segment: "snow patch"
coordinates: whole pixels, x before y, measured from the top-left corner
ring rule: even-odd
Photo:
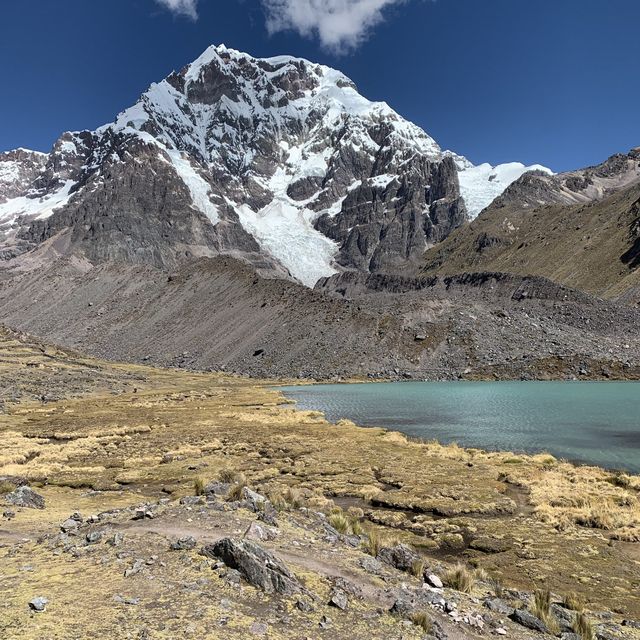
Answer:
[[[11,224],[20,216],[26,216],[40,220],[48,218],[59,208],[67,204],[72,196],[70,192],[75,183],[74,181],[66,181],[60,189],[52,193],[40,198],[31,198],[24,196],[11,199],[0,205],[0,223],[7,224]]]
[[[211,187],[195,170],[190,162],[182,157],[182,155],[179,151],[166,149],[166,152],[170,158],[172,164],[179,176],[187,187],[191,195],[193,205],[209,218],[210,222],[214,225],[218,223],[220,219],[218,208],[211,201]]]
[[[459,156],[455,159],[459,170],[458,175],[460,186],[460,190],[470,217],[474,218],[504,192],[507,187],[527,172],[537,170],[553,175],[551,170],[541,165],[526,166],[521,163],[515,162],[498,165],[494,167],[487,163],[476,166],[471,165],[465,158]]]

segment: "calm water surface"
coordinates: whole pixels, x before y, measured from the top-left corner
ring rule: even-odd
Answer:
[[[341,384],[281,388],[286,396],[296,401],[299,408],[321,410],[331,422],[345,417],[363,426],[382,426],[426,439],[436,439],[444,443],[457,442],[461,445],[486,449],[533,452],[548,451],[557,456],[580,462],[640,473],[640,383],[608,382],[404,382],[400,383]]]

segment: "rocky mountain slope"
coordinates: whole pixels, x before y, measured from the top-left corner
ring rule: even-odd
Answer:
[[[135,105],[98,130],[63,134],[48,155],[21,150],[0,154],[0,255],[10,269],[32,267],[60,255],[81,254],[94,263],[115,260],[172,269],[183,257],[227,254],[243,258],[262,271],[281,276],[292,276],[308,286],[342,268],[394,273],[419,263],[423,252],[491,202],[513,180],[529,169],[520,164],[474,167],[464,158],[441,150],[437,143],[418,127],[403,119],[385,103],[373,103],[361,96],[351,81],[337,70],[288,56],[260,59],[220,46],[207,49],[196,61],[149,88]]]
[[[598,166],[553,176],[530,172],[516,181],[475,220],[452,234],[447,240],[426,252],[424,274],[451,274],[469,271],[497,271],[526,275],[539,275],[598,296],[618,297],[632,304],[640,300],[640,149],[635,149],[626,154],[617,154]]]
[[[378,274],[339,273],[319,283],[316,291],[283,279],[263,279],[242,261],[222,257],[192,261],[170,275],[154,267],[110,263],[94,267],[66,259],[43,269],[15,274],[0,283],[0,322],[101,357],[195,369],[219,369],[258,376],[330,378],[352,376],[447,379],[457,378],[640,378],[640,341],[637,334],[640,311],[625,305],[602,301],[544,280],[494,274],[474,274],[449,278],[438,277],[408,278]]]

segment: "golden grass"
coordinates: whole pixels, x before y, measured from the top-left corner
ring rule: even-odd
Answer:
[[[417,578],[421,579],[423,576],[426,564],[424,560],[420,559],[414,561],[411,566],[410,571],[411,575]]]
[[[551,611],[551,592],[547,589],[537,589],[534,593],[534,599],[532,607],[532,613],[545,623],[550,632],[554,635],[559,631],[558,623]]]
[[[194,495],[198,496],[202,496],[205,492],[206,481],[202,477],[198,477],[194,479],[193,485]]]
[[[574,592],[572,592],[564,595],[562,602],[563,606],[568,609],[579,612],[583,610],[585,605],[584,599],[580,596]]]
[[[455,590],[465,593],[471,593],[475,585],[476,578],[473,571],[468,569],[465,565],[459,564],[447,570],[443,575],[442,579],[445,585]]]
[[[375,558],[377,557],[382,547],[382,542],[381,538],[379,534],[376,530],[372,528],[366,533],[367,537],[366,541],[363,546],[367,553]]]
[[[421,628],[426,634],[430,634],[433,630],[433,623],[431,618],[427,612],[417,612],[412,615],[411,619],[413,624]]]
[[[332,513],[329,517],[329,524],[341,534],[348,534],[350,531],[350,524],[348,519],[341,512]]]
[[[595,635],[591,621],[583,612],[577,612],[573,627],[574,632],[583,640],[595,640]]]

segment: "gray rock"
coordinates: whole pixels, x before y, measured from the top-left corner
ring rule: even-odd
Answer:
[[[567,632],[573,632],[573,625],[575,618],[575,612],[574,612],[563,607],[556,603],[552,603],[549,609],[558,622],[560,627],[560,631]]]
[[[341,610],[346,610],[349,604],[348,599],[347,593],[341,589],[333,589],[330,595],[330,598],[328,604]]]
[[[135,575],[141,572],[145,565],[144,561],[141,559],[136,559],[131,567],[125,570],[124,575],[126,577],[130,577]]]
[[[358,561],[359,565],[366,571],[375,575],[381,575],[383,568],[380,562],[374,558],[367,555],[362,557]]]
[[[441,594],[425,589],[398,589],[396,592],[396,598],[390,610],[391,614],[398,615],[407,618],[411,617],[415,613],[431,605],[438,605],[443,607],[446,604]]]
[[[104,533],[101,531],[92,531],[94,532],[89,532],[86,536],[86,540],[88,544],[95,544],[99,542],[103,537]]]
[[[268,630],[268,625],[264,623],[260,622],[253,622],[249,630],[252,635],[262,636],[266,634]]]
[[[401,571],[410,571],[414,562],[420,561],[420,556],[416,553],[408,546],[404,544],[399,544],[393,547],[383,547],[378,554],[377,559]]]
[[[180,537],[177,541],[172,542],[170,546],[171,550],[191,550],[195,548],[197,543],[195,537],[191,536]]]
[[[545,623],[541,620],[525,609],[515,609],[513,613],[509,615],[510,619],[522,626],[541,633],[548,634],[549,630]]]
[[[509,604],[506,600],[500,598],[494,597],[496,598],[488,598],[484,600],[484,606],[490,610],[501,615],[509,617],[515,612],[515,608]]]
[[[319,625],[321,628],[325,629],[330,627],[332,623],[332,619],[325,615],[323,615],[320,620]]]
[[[110,546],[116,547],[121,545],[124,540],[124,536],[125,535],[120,532],[116,532],[107,542]]]
[[[239,571],[246,581],[270,594],[274,592],[286,595],[291,595],[302,591],[302,587],[296,578],[283,562],[272,553],[253,541],[225,538],[214,544],[203,547],[202,553],[209,557],[220,558],[228,566]]]
[[[431,586],[435,588],[440,588],[440,589],[444,587],[442,580],[436,575],[432,573],[426,573],[424,576],[424,581]]]
[[[231,487],[231,483],[216,482],[212,482],[205,485],[204,491],[207,496],[217,496],[221,497],[226,496],[228,492]]]
[[[268,501],[266,497],[254,491],[248,487],[244,487],[242,492],[242,496],[244,500],[248,503],[249,508],[255,512],[262,511],[265,507]]]
[[[76,512],[66,520],[60,525],[60,527],[63,533],[73,533],[77,531],[83,522],[83,519],[80,513]]]
[[[312,612],[315,610],[312,604],[308,601],[303,599],[300,599],[296,601],[295,605],[297,609],[303,612],[308,613]]]
[[[258,541],[271,541],[276,539],[278,535],[278,530],[267,526],[252,522],[249,526],[244,535],[245,538]]]
[[[10,504],[19,507],[39,509],[45,509],[45,502],[44,498],[29,487],[23,485],[4,496],[5,501]]]
[[[37,597],[33,599],[28,603],[30,608],[30,609],[36,612],[44,612],[48,603],[48,599],[44,597]]]

